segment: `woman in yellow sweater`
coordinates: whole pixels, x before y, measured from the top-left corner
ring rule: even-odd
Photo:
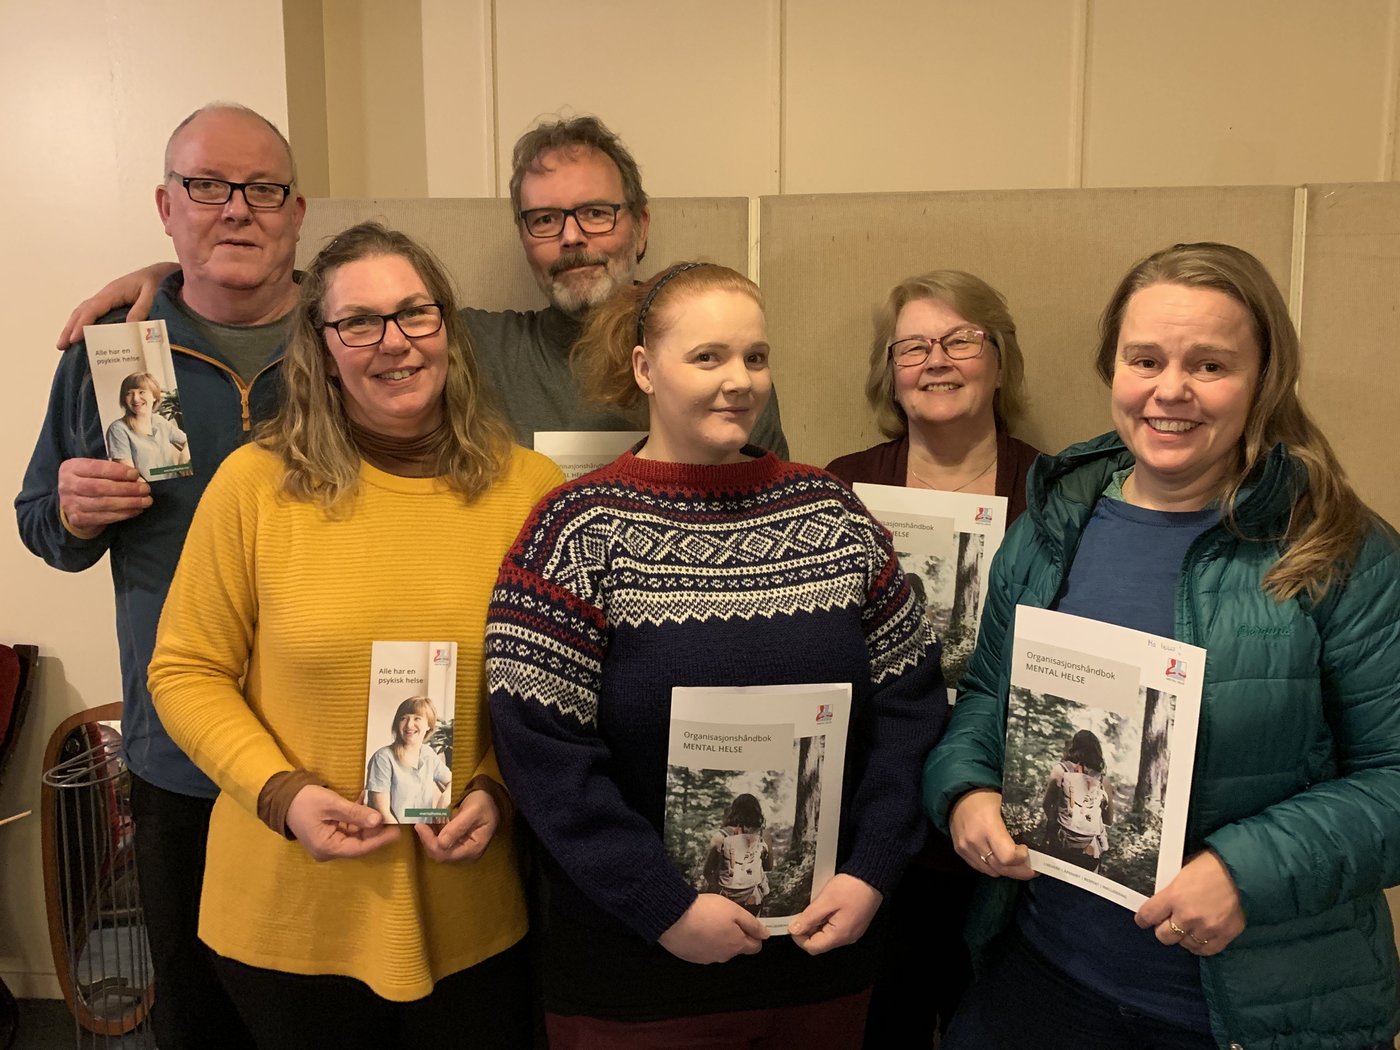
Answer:
[[[159,715],[173,738],[222,789],[212,817],[199,930],[259,1047],[416,1047],[467,1027],[471,1047],[528,1046],[529,982],[524,956],[525,905],[482,693],[483,621],[498,566],[532,506],[562,478],[548,459],[511,445],[505,425],[486,404],[448,278],[437,260],[403,234],[368,223],[341,233],[316,257],[303,278],[284,362],[282,409],[254,443],[231,454],[212,481],[194,519],[162,618],[149,681]],[[364,783],[372,643],[416,639],[457,642],[452,817],[445,825],[394,826],[358,802]]]

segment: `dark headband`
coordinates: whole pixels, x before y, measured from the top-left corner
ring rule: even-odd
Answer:
[[[679,274],[706,264],[698,262],[688,262],[674,265],[662,274],[648,291],[641,304],[636,323],[636,341],[635,345],[644,346],[644,325],[647,314],[654,300],[662,287]]]

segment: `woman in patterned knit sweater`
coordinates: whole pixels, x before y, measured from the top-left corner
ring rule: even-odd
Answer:
[[[544,457],[511,445],[505,425],[485,403],[446,273],[432,256],[404,235],[371,223],[345,230],[320,253],[303,276],[285,362],[282,407],[258,441],[229,455],[199,505],[164,610],[149,677],[156,708],[171,736],[222,790],[212,814],[198,933],[259,1048],[384,1048],[459,1045],[507,1050],[529,1045],[531,1028],[524,899],[509,822],[509,805],[491,747],[483,697],[482,631],[495,570],[531,508],[562,476]],[[387,824],[378,810],[352,802],[363,789],[372,643],[428,639],[458,642],[451,820],[442,826]]]
[[[890,537],[846,488],[821,470],[784,462],[746,443],[771,389],[762,302],[757,287],[736,272],[709,264],[681,264],[594,310],[574,357],[597,397],[626,408],[645,401],[651,413],[649,437],[614,463],[557,490],[537,507],[502,567],[487,627],[488,681],[497,752],[507,785],[543,845],[545,1007],[551,1047],[656,1047],[703,1037],[724,1046],[858,1047],[879,938],[878,906],[923,838],[916,791],[919,761],[942,730],[946,705],[935,645],[893,553]],[[791,936],[772,937],[748,910],[721,894],[699,894],[668,858],[662,837],[671,690],[679,686],[769,685],[849,681],[853,698],[836,874],[791,924]]]

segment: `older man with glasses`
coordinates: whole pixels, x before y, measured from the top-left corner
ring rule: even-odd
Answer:
[[[216,102],[193,113],[170,136],[155,204],[181,265],[160,284],[150,315],[166,321],[194,474],[149,485],[132,466],[107,460],[87,355],[81,344],[62,355],[45,419],[16,503],[19,531],[27,547],[57,569],[81,572],[109,553],[114,585],[123,688],[123,753],[130,772],[137,868],[156,981],[155,1036],[160,1049],[250,1047],[253,1043],[219,984],[196,929],[209,817],[217,789],[165,734],[147,691],[146,678],[160,612],[198,499],[223,458],[250,438],[251,425],[275,411],[282,346],[296,297],[292,259],[306,204],[296,187],[290,145],[270,121],[242,106]]]

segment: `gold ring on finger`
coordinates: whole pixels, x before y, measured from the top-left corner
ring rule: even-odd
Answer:
[[[1186,930],[1180,926],[1173,920],[1169,919],[1168,921],[1169,929],[1174,933],[1180,937],[1189,936]]]
[[[988,863],[988,859],[993,855],[994,851],[989,849],[986,853],[980,855],[981,862],[985,864]]]

